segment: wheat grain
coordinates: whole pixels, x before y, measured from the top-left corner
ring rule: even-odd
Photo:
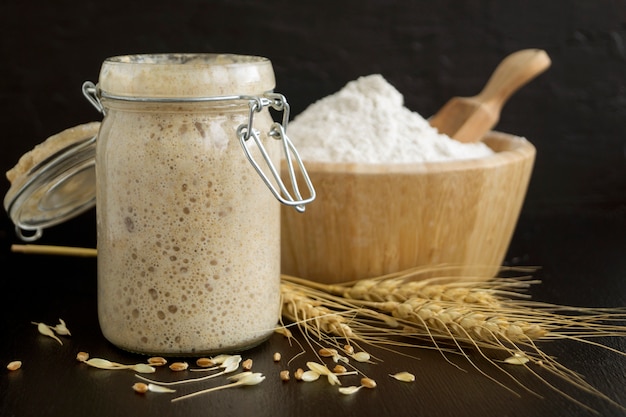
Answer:
[[[333,292],[344,290],[339,295],[352,299],[374,301],[395,301],[402,302],[414,298],[472,304],[484,305],[496,308],[500,306],[500,300],[494,291],[486,289],[480,287],[480,283],[463,283],[463,287],[458,283],[436,284],[426,281],[406,281],[400,278],[386,280],[374,279],[368,279],[360,281],[349,287],[334,286]]]
[[[363,377],[360,381],[362,386],[372,389],[376,387],[377,385],[375,381],[375,380],[372,379],[367,377]]]
[[[22,362],[18,360],[14,361],[12,361],[6,366],[7,370],[11,371],[15,371],[21,368],[22,364]]]
[[[187,370],[189,366],[187,362],[175,362],[168,366],[173,371],[177,372]]]
[[[551,389],[585,408],[590,408],[540,375],[533,367],[546,371],[566,382],[602,398],[624,410],[624,408],[594,388],[578,374],[562,365],[553,357],[545,354],[537,344],[544,340],[567,339],[576,342],[590,344],[622,355],[626,354],[594,340],[594,338],[626,336],[626,327],[618,323],[626,320],[626,309],[575,308],[531,301],[525,292],[531,285],[539,282],[528,277],[477,279],[478,278],[423,277],[434,269],[415,269],[377,278],[336,285],[326,285],[291,276],[282,276],[283,306],[283,318],[293,321],[303,332],[309,344],[314,343],[321,347],[343,348],[337,337],[342,338],[351,346],[362,343],[393,351],[390,346],[438,349],[450,364],[460,367],[446,357],[448,352],[459,353],[479,372],[516,395],[515,391],[483,370],[471,358],[477,353],[519,386],[530,391],[503,366],[512,361],[504,358],[519,355],[525,359],[515,361]]]
[[[282,306],[282,316],[297,323],[306,323],[310,321],[314,323],[318,335],[321,339],[322,334],[329,334],[349,339],[354,336],[352,330],[348,324],[346,318],[324,306],[322,306],[320,300],[315,300],[298,291],[295,285],[281,284]]]
[[[147,393],[149,389],[147,384],[140,382],[138,382],[134,384],[133,383],[132,388],[133,390],[138,393],[143,394]]]
[[[250,371],[252,368],[253,364],[253,360],[249,358],[242,362],[242,369],[245,371]]]
[[[213,359],[202,357],[203,358],[198,358],[196,361],[196,365],[202,368],[206,368],[215,366],[217,364]]]
[[[167,360],[165,358],[161,357],[149,357],[147,361],[148,364],[154,366],[163,366],[167,364]]]
[[[457,303],[447,303],[416,298],[407,300],[403,302],[392,302],[378,303],[377,307],[390,313],[395,317],[427,328],[431,333],[435,332],[443,336],[452,336],[458,339],[468,339],[481,342],[503,341],[510,342],[526,342],[530,340],[538,340],[549,332],[539,324],[518,320],[511,320],[504,315],[490,308],[484,310],[473,308],[469,304]]]

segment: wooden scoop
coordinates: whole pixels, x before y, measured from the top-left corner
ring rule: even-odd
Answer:
[[[441,132],[461,142],[470,142],[479,141],[483,135],[493,128],[499,120],[500,112],[507,99],[520,88],[548,68],[551,64],[551,60],[545,51],[538,49],[526,49],[514,53],[506,57],[498,66],[483,89],[478,95],[471,97],[453,97],[433,116],[429,120],[430,124]]]

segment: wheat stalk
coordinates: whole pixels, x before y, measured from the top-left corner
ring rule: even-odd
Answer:
[[[599,309],[566,307],[531,301],[525,291],[529,286],[538,282],[527,277],[482,279],[478,277],[431,276],[438,268],[415,268],[377,278],[336,285],[328,285],[288,276],[282,276],[282,289],[289,303],[283,305],[283,316],[299,325],[306,334],[315,334],[318,341],[339,345],[338,337],[393,350],[393,346],[431,347],[441,351],[444,355],[451,352],[459,353],[476,369],[500,385],[509,388],[484,372],[470,357],[476,352],[517,383],[521,385],[506,369],[499,358],[505,355],[524,359],[522,365],[549,387],[582,406],[589,408],[542,377],[535,367],[545,370],[563,380],[623,408],[595,389],[574,371],[570,370],[542,351],[538,345],[542,341],[565,339],[594,345],[622,355],[626,354],[594,341],[597,337],[626,335],[626,327],[618,323],[626,319],[626,311],[618,309]]]

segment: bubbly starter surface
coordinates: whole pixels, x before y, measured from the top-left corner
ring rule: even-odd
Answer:
[[[216,112],[190,111],[181,104],[174,112],[170,105],[140,112],[111,108],[103,122],[97,146],[98,200],[98,303],[100,324],[105,337],[121,348],[142,353],[179,354],[207,353],[243,349],[259,343],[270,335],[279,318],[280,276],[279,205],[247,160],[236,136],[236,128],[247,121],[247,111],[232,111],[225,107]],[[263,133],[268,132],[271,119],[266,110],[255,117],[255,127]],[[279,164],[279,143],[269,138],[265,142],[275,164]]]

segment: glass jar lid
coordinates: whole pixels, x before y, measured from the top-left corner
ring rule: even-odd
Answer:
[[[16,166],[7,172],[6,177],[11,181],[11,186],[4,198],[4,206],[16,229],[18,236],[25,241],[33,241],[41,237],[44,228],[59,224],[76,216],[95,206],[96,181],[95,172],[95,146],[100,122],[92,122],[70,128],[50,137],[22,156]]]

